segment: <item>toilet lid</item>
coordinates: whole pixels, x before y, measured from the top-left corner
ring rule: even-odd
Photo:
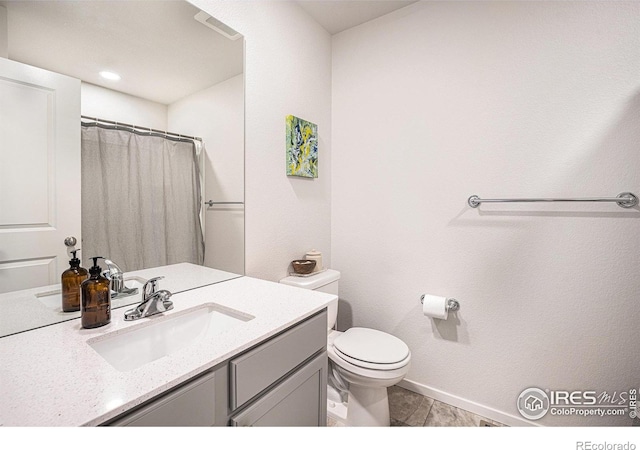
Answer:
[[[409,348],[403,341],[396,337],[382,331],[366,328],[355,327],[349,329],[336,338],[333,343],[335,348],[341,353],[356,360],[377,364],[392,364],[400,362],[406,359],[409,355]]]

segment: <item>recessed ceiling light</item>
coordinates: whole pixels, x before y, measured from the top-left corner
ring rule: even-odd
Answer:
[[[106,71],[102,71],[98,74],[100,74],[100,76],[108,80],[113,81],[118,81],[121,79],[120,75],[117,74],[113,72]]]

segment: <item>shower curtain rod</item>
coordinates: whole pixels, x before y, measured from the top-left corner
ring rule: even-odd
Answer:
[[[143,127],[125,123],[102,119],[81,115],[81,119],[85,119],[90,120],[96,122],[96,124],[100,123],[113,125],[117,127],[122,127],[129,128],[133,131],[142,132],[155,133],[166,136],[170,136],[179,138],[183,139],[196,140],[202,142],[202,138],[196,137],[165,131],[153,129],[149,127]]]

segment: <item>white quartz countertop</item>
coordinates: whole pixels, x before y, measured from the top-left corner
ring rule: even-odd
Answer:
[[[248,277],[240,277],[226,281],[174,294],[171,298],[175,308],[167,313],[134,321],[124,321],[123,316],[126,307],[113,310],[111,324],[95,329],[82,329],[79,319],[72,320],[0,338],[0,426],[92,426],[101,424],[205,371],[321,310],[338,298],[334,295],[321,293]],[[255,317],[248,321],[213,335],[206,335],[196,342],[171,355],[165,356],[131,371],[117,371],[86,342],[102,338],[109,334],[122,334],[132,327],[139,327],[169,319],[171,315],[211,302]],[[161,270],[166,274],[171,274],[170,265]],[[149,277],[159,275],[149,269]],[[194,266],[202,276],[202,267]],[[171,290],[169,286],[161,284],[161,288]]]

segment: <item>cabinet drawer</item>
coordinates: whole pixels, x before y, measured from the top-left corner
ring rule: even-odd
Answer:
[[[327,318],[326,309],[315,316],[275,337],[267,342],[230,361],[230,409],[234,410],[244,404],[320,350],[326,348],[327,334]]]
[[[173,391],[129,414],[111,423],[110,426],[157,426],[161,427],[172,426],[212,426],[215,422],[215,381],[214,372],[209,372],[177,388]]]

